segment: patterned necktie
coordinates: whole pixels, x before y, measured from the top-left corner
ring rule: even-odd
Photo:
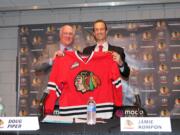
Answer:
[[[99,48],[99,52],[103,52],[103,47],[104,46],[100,45],[97,47]]]

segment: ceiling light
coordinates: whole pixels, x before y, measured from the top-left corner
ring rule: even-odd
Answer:
[[[35,5],[31,7],[33,8],[32,9],[36,10],[37,8],[38,10],[39,6]]]

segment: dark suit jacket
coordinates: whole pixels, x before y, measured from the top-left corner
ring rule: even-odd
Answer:
[[[124,49],[120,47],[114,46],[113,46],[109,44],[108,49],[108,51],[114,51],[118,53],[121,57],[122,60],[124,64],[123,63],[124,69],[124,71],[122,72],[120,71],[121,74],[124,79],[128,79],[128,78],[130,74],[130,69],[128,65],[125,60],[125,56]],[[84,47],[83,53],[86,54],[91,54],[92,50],[93,52],[94,50],[96,46],[96,45],[92,46],[89,46],[85,48]]]

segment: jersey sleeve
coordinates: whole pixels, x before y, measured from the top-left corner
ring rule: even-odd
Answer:
[[[60,82],[58,82],[58,73],[60,68],[58,68],[60,65],[60,60],[57,58],[56,58],[53,64],[52,69],[50,73],[49,82],[48,80],[47,89],[49,94],[48,95],[45,101],[45,114],[52,114],[54,110],[54,106],[58,97],[61,95],[60,84]]]
[[[112,64],[111,73],[111,77],[113,86],[113,90],[114,102],[115,106],[122,106],[122,98],[123,100],[122,90],[121,77],[118,66],[114,61]]]
[[[112,81],[113,85],[117,88],[119,88],[121,85],[121,77],[118,66],[115,62],[112,62],[111,72],[111,76],[110,74]]]

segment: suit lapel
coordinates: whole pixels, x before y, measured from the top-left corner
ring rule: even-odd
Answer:
[[[95,46],[94,44],[91,48],[91,51],[95,51],[96,44]]]
[[[109,43],[108,45],[108,51],[113,51],[113,45],[112,47]]]

